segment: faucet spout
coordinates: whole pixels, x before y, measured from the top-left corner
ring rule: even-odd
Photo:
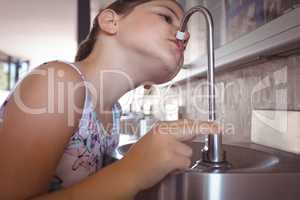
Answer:
[[[185,32],[187,27],[187,24],[191,16],[196,12],[201,12],[204,16],[206,21],[207,31],[207,44],[208,66],[207,77],[208,79],[208,84],[209,106],[209,121],[214,121],[216,120],[215,109],[215,96],[214,83],[215,85],[214,74],[215,61],[214,54],[214,25],[212,16],[209,10],[206,8],[202,6],[198,5],[198,6],[193,7],[186,12],[181,23],[180,28],[180,32]]]
[[[193,7],[186,12],[184,16],[180,26],[180,30],[177,35],[180,37],[186,30],[188,21],[192,15],[196,12],[200,12],[204,15],[206,23],[207,31],[207,44],[208,66],[207,75],[208,93],[208,97],[209,121],[213,122],[216,120],[215,105],[215,83],[214,70],[215,66],[214,47],[214,25],[212,16],[209,10],[202,6],[198,5],[198,6]],[[220,168],[226,164],[227,167],[227,163],[225,160],[225,153],[222,148],[222,137],[221,133],[219,134],[209,135],[206,137],[205,146],[202,150],[202,161],[198,163],[204,163],[208,164],[208,166],[216,168]],[[224,163],[224,165],[221,164]]]

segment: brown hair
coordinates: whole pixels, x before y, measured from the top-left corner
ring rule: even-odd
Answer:
[[[152,1],[150,0],[118,0],[116,1],[105,8],[100,10],[97,15],[94,19],[92,28],[87,37],[79,46],[75,59],[75,61],[80,61],[86,58],[92,51],[96,42],[98,33],[99,33],[100,29],[97,18],[101,13],[103,11],[106,9],[110,9],[114,10],[117,14],[122,14],[125,16],[129,14],[135,7],[146,2]]]
[[[154,0],[117,0],[105,8],[101,9],[100,10],[97,15],[94,19],[92,28],[86,39],[80,44],[76,54],[75,61],[80,61],[84,59],[89,56],[89,55],[92,51],[96,42],[98,34],[100,30],[100,29],[97,18],[101,13],[103,11],[106,9],[110,9],[114,10],[117,14],[123,15],[124,17],[128,15],[135,7],[139,5]],[[175,0],[174,2],[183,10],[182,6],[177,2]]]

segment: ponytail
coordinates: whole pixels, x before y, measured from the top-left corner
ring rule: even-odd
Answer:
[[[95,45],[97,38],[98,33],[100,28],[99,27],[97,20],[98,17],[101,12],[99,12],[99,13],[95,18],[93,24],[93,26],[89,34],[85,40],[80,44],[75,57],[75,62],[80,61],[84,59],[89,56],[89,55],[92,51]]]

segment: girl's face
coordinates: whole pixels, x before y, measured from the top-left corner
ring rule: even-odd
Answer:
[[[161,83],[169,80],[178,73],[183,62],[183,50],[180,50],[176,43],[176,33],[180,27],[180,21],[184,14],[182,9],[172,0],[152,0],[154,1],[147,2],[136,7],[134,9],[131,13],[121,20],[119,30],[118,39],[120,43],[126,50],[126,52],[130,53],[130,58],[134,60],[134,62],[142,64],[137,70],[141,73],[147,74],[148,81],[152,81],[155,83]]]

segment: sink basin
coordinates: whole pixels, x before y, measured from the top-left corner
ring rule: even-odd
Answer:
[[[226,152],[226,157],[228,162],[232,165],[231,172],[236,171],[263,171],[268,170],[274,166],[279,163],[279,159],[276,155],[248,148],[230,145],[223,145],[223,147]],[[196,162],[197,160],[201,159],[201,150],[205,144],[199,143],[193,142],[195,143],[189,143],[190,146],[192,146],[193,150],[192,162]],[[122,155],[125,155],[127,151],[128,151],[132,144],[126,144],[128,145],[123,145],[119,147],[117,151]]]
[[[153,187],[137,195],[135,199],[148,200],[203,200],[245,200],[260,199],[265,200],[300,199],[300,189],[299,185],[300,177],[300,156],[251,143],[242,143],[244,144],[227,145],[223,145],[226,155],[227,160],[231,165],[231,169],[221,170],[205,169],[197,167],[189,170],[173,172],[166,177],[159,183]],[[200,142],[192,142],[188,143],[193,149],[192,163],[201,159],[201,150],[204,144]],[[126,144],[117,148],[113,155],[114,159],[121,159],[133,144]]]

